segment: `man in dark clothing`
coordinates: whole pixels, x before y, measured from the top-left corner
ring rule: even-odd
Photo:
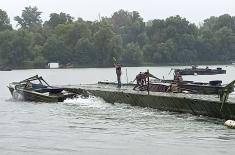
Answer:
[[[134,89],[140,86],[141,86],[141,80],[142,82],[141,75],[142,73],[140,71],[140,73],[136,75],[135,80],[134,78],[133,83],[136,79],[136,83],[137,82],[133,89],[134,90],[136,90]]]
[[[121,88],[121,72],[122,74],[121,69],[121,65],[119,64],[114,63],[114,67],[116,68],[117,79],[118,83],[118,88]]]
[[[137,76],[136,74],[135,80],[134,78],[133,83],[136,79],[136,83],[137,82],[133,89],[134,91],[138,86],[140,88],[144,86],[145,84],[146,86],[146,80],[145,73],[140,72]]]
[[[137,75],[136,76],[134,80],[134,81],[132,81],[133,83],[136,79],[136,83],[137,82],[133,89],[134,90],[138,87],[140,89],[144,89],[144,86],[147,86],[149,82],[148,79],[149,81],[149,77],[154,78],[160,81],[162,80],[149,73],[149,71],[146,72],[141,72]]]
[[[174,76],[174,79],[167,91],[168,92],[182,92],[181,87],[181,85],[183,81],[183,79],[179,72],[176,72]]]

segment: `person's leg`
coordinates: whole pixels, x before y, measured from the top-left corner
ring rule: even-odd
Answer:
[[[117,76],[118,86],[118,88],[121,88],[121,80],[120,76]]]

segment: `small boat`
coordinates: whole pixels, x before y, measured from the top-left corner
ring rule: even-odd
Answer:
[[[222,74],[226,74],[226,70],[221,69],[223,68],[218,67],[215,69],[210,69],[209,67],[203,68],[199,68],[195,66],[192,66],[192,68],[178,69],[174,69],[175,74],[176,73],[179,73],[181,75],[209,75]]]
[[[220,94],[221,91],[227,86],[226,84],[222,84],[222,81],[218,80],[213,80],[215,81],[211,81],[208,83],[199,82],[185,83],[181,84],[181,86],[179,86],[183,89],[181,90],[193,90],[193,91],[198,93],[199,94]],[[232,86],[229,90],[230,93],[234,91],[234,89]]]
[[[63,88],[59,88],[51,86],[42,78],[37,75],[35,76],[34,76],[19,82],[14,82],[10,83],[8,87],[13,99],[20,100],[28,101],[41,102],[62,102],[66,99],[68,98],[72,98],[76,96],[76,93],[68,91]]]

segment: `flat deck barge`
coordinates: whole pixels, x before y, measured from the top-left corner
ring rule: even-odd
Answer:
[[[222,104],[218,95],[212,95],[192,94],[180,93],[152,92],[133,90],[133,86],[125,85],[121,87],[123,88],[118,88],[114,85],[96,84],[91,84],[89,85],[75,85],[63,86],[70,91],[76,92],[78,93],[82,91],[86,91],[95,96],[103,98],[106,102],[111,103],[124,103],[129,104],[135,106],[148,107],[157,109],[165,111],[169,111],[185,113],[190,113],[194,115],[202,115],[216,118],[229,119],[235,119],[235,98],[230,97],[226,103]]]

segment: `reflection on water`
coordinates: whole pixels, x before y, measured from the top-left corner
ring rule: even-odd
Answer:
[[[161,111],[155,109],[135,107],[125,104],[116,103],[110,104],[99,98],[93,97],[85,99],[83,98],[70,99],[62,103],[49,103],[18,102],[10,100],[10,94],[5,86],[10,82],[21,80],[35,74],[41,75],[52,84],[56,85],[86,83],[94,83],[99,80],[106,80],[115,81],[115,70],[112,68],[106,69],[85,69],[55,70],[21,70],[9,72],[0,72],[0,88],[1,92],[0,97],[0,146],[1,154],[103,154],[168,154],[234,154],[235,130],[228,129],[223,126],[224,120],[211,118],[200,116],[194,116],[190,114],[182,114],[173,112]],[[232,67],[227,67],[228,74],[225,79],[224,75],[213,76],[211,77],[205,76],[201,79],[205,81],[215,79],[223,79],[231,81],[235,74]],[[150,67],[150,71],[154,72],[159,77],[163,75],[166,77],[171,67]],[[148,67],[137,67],[135,68],[128,68],[128,78],[131,79],[138,72],[146,69]],[[191,77],[198,81],[198,77]]]

